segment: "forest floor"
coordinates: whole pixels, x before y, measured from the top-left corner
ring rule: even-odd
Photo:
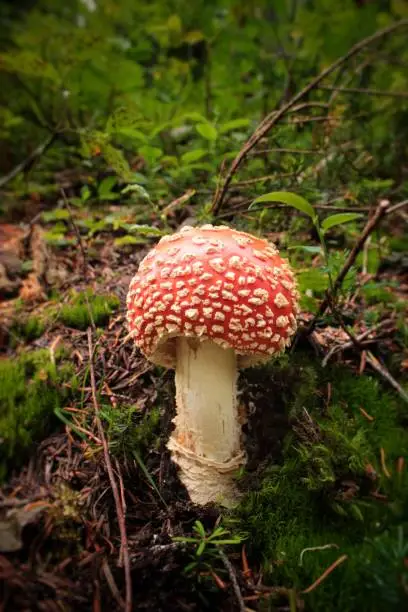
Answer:
[[[0,334],[2,398],[9,412],[1,417],[6,440],[0,499],[0,579],[1,611],[34,611],[127,609],[133,599],[133,610],[290,610],[314,609],[317,601],[330,610],[336,590],[343,587],[364,553],[363,540],[384,533],[373,525],[388,521],[387,536],[407,519],[406,473],[407,415],[403,386],[408,366],[407,351],[398,335],[397,320],[401,312],[382,308],[375,325],[367,326],[360,309],[379,309],[379,302],[364,304],[357,291],[342,306],[361,345],[355,346],[344,329],[331,320],[320,326],[307,338],[300,337],[293,351],[276,363],[242,372],[239,383],[241,402],[250,416],[244,430],[249,465],[239,483],[246,496],[238,509],[227,513],[214,506],[199,508],[190,503],[166,448],[174,411],[173,374],[148,363],[129,339],[125,319],[125,298],[130,279],[152,243],[146,239],[140,246],[117,246],[117,236],[106,231],[89,239],[82,235],[72,217],[67,219],[66,245],[55,247],[46,242],[47,224],[31,213],[0,225],[4,240],[0,266],[3,275]],[[407,594],[408,549],[397,549],[393,539],[393,563],[377,571],[389,573],[390,590],[377,610],[390,610]],[[408,292],[408,262],[398,254],[378,271],[375,280],[393,288],[393,300],[405,305]],[[231,545],[217,546],[206,541],[206,551],[197,553],[198,544],[221,525],[234,541]],[[351,580],[349,598],[349,610],[358,609],[357,585]],[[305,326],[313,316],[304,310],[299,319]],[[197,520],[207,533],[202,537],[193,527]],[[198,537],[196,545],[172,538]],[[370,588],[375,599],[376,574],[370,566],[373,583]],[[305,566],[297,560],[307,550]],[[308,517],[320,507],[321,517]],[[371,280],[366,276],[359,279],[361,286]],[[397,382],[395,371],[401,372],[402,383]],[[181,220],[173,218],[174,231]],[[332,581],[325,596],[320,593]]]

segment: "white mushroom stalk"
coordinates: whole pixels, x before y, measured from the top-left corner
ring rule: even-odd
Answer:
[[[181,479],[189,492],[190,497],[196,504],[206,504],[209,499],[225,505],[233,505],[238,496],[234,482],[234,477],[238,469],[245,461],[245,455],[241,448],[241,425],[239,418],[236,393],[237,367],[236,355],[233,349],[225,349],[210,341],[201,342],[193,338],[177,338],[177,360],[175,372],[177,414],[174,420],[175,429],[170,438],[168,448],[172,451],[173,460],[179,465]]]
[[[233,479],[245,460],[236,394],[237,368],[257,364],[284,350],[296,330],[297,292],[290,267],[279,255],[277,249],[265,240],[222,226],[205,225],[199,228],[185,227],[177,234],[163,238],[141,263],[138,272],[131,282],[127,298],[129,327],[136,343],[148,359],[163,366],[175,369],[177,414],[174,420],[175,427],[168,444],[173,459],[180,469],[180,477],[194,503],[201,504],[215,502],[230,506],[239,499]]]

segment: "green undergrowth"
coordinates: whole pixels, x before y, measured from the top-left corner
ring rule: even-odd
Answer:
[[[31,315],[27,317],[17,319],[12,325],[10,330],[10,334],[13,340],[13,344],[17,341],[32,341],[42,336],[46,329],[46,321],[43,317],[35,315]]]
[[[63,349],[56,352],[53,362],[49,350],[37,350],[21,354],[14,358],[0,360],[0,481],[4,479],[10,470],[19,467],[27,458],[34,444],[41,442],[51,430],[53,423],[57,422],[54,411],[63,405],[75,390],[76,386],[73,365],[67,359]]]
[[[259,487],[246,493],[234,515],[240,528],[248,534],[247,549],[251,558],[262,563],[265,582],[301,591],[309,586],[335,561],[343,555],[348,556],[323,582],[309,593],[303,595],[306,611],[341,610],[379,612],[405,608],[408,598],[408,479],[406,463],[408,452],[408,409],[396,395],[383,389],[378,381],[368,375],[358,376],[341,366],[322,368],[300,354],[264,369],[270,378],[272,387],[283,377],[294,382],[295,391],[282,396],[291,427],[284,440],[282,455],[275,465],[270,463],[259,477]]]
[[[90,290],[82,292],[73,291],[62,305],[58,305],[55,299],[45,308],[40,312],[26,315],[18,313],[10,328],[10,346],[15,347],[18,343],[30,342],[39,338],[56,324],[61,323],[71,328],[82,330],[93,324],[98,327],[106,325],[110,316],[120,307],[120,299],[114,294],[93,294]]]
[[[144,453],[151,448],[156,448],[159,443],[159,434],[160,412],[160,408],[153,408],[142,415],[137,406],[130,407],[125,405],[114,407],[106,405],[101,408],[101,417],[106,426],[107,435],[111,451],[117,456],[125,458],[133,455],[135,451],[138,453]]]
[[[102,326],[106,324],[112,314],[120,305],[120,301],[118,297],[114,295],[93,295],[91,291],[74,292],[69,302],[63,305],[59,313],[59,319],[66,326],[78,329],[83,330],[93,323],[97,326]]]

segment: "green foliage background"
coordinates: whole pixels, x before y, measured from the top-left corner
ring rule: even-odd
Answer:
[[[372,2],[312,0],[242,2],[235,0],[159,1],[152,3],[107,0],[55,2],[51,0],[38,0],[30,10],[20,10],[10,19],[10,5],[3,6],[0,13],[2,24],[0,66],[0,137],[3,141],[0,172],[7,173],[39,144],[53,137],[53,143],[31,174],[31,190],[52,191],[52,173],[67,166],[67,155],[71,165],[91,171],[105,166],[125,181],[143,184],[156,202],[168,198],[169,194],[179,195],[183,187],[205,179],[210,190],[214,188],[222,159],[231,159],[265,114],[279,105],[360,39],[408,15],[407,4],[398,0]],[[318,122],[307,128],[286,122],[274,132],[273,146],[322,149],[330,138],[330,147],[343,145],[334,163],[336,173],[351,184],[362,174],[399,183],[402,167],[407,158],[407,98],[339,94],[331,107],[332,127],[328,135]],[[408,90],[406,63],[408,54],[403,33],[384,39],[370,52],[353,60],[341,85],[398,92]],[[251,157],[243,174],[252,177],[279,168],[281,174],[296,172],[308,165],[309,157],[288,154],[275,156],[274,161]],[[333,197],[333,164],[329,164],[318,184],[320,194],[325,191],[326,199]],[[371,189],[360,182],[352,192],[358,198]],[[328,92],[320,89],[314,95],[317,103],[327,103]],[[313,179],[305,184],[315,196],[317,186]],[[23,194],[28,187],[20,178],[15,181]],[[209,196],[204,193],[198,198],[205,203]],[[371,190],[383,189],[376,181]]]

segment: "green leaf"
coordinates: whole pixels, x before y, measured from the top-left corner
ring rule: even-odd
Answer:
[[[182,40],[187,43],[191,45],[193,45],[204,40],[205,36],[204,35],[201,31],[197,30],[190,30],[192,31],[186,33],[183,38]]]
[[[194,122],[203,123],[203,124],[207,123],[207,120],[205,116],[195,111],[191,111],[193,112],[189,112],[182,115],[181,119],[185,120],[189,120]]]
[[[323,251],[321,247],[319,246],[295,245],[297,246],[292,246],[288,247],[288,250],[302,250],[309,253],[314,254],[321,254]]]
[[[136,141],[139,141],[143,143],[147,143],[148,139],[146,135],[141,131],[131,127],[129,127],[124,126],[119,128],[113,131],[118,134]]]
[[[158,228],[146,225],[131,224],[126,226],[127,231],[140,235],[147,236],[164,236],[167,232]]]
[[[193,528],[202,538],[206,537],[205,529],[201,521],[197,520],[196,520]]]
[[[312,205],[305,199],[297,194],[286,192],[277,191],[275,192],[271,192],[255,199],[250,205],[249,210],[251,210],[256,204],[268,202],[278,202],[293,207],[309,216],[311,219],[316,220],[316,214]]]
[[[198,547],[196,552],[196,556],[200,556],[202,555],[204,551],[206,546],[206,542],[204,541],[202,541]]]
[[[148,192],[142,186],[138,184],[133,183],[129,185],[128,185],[121,190],[121,194],[134,193],[138,195],[142,198],[150,201],[150,197]]]
[[[180,536],[176,536],[178,537],[172,537],[172,540],[178,542],[193,543],[197,543],[197,539],[196,538]]]
[[[98,194],[100,198],[104,200],[108,199],[117,198],[119,195],[112,192],[113,187],[117,184],[117,178],[114,176],[108,176],[99,184],[98,189]]]
[[[328,275],[322,269],[318,268],[312,268],[299,273],[298,273],[297,277],[299,285],[300,290],[302,294],[309,291],[320,293],[324,292],[328,287]]]
[[[222,539],[214,541],[211,543],[215,546],[226,545],[232,545],[241,543],[241,539],[239,538],[233,538],[229,539]]]
[[[207,155],[207,151],[203,149],[196,149],[196,150],[185,152],[181,157],[181,162],[185,164],[190,164],[190,163],[198,161],[206,155]]]
[[[159,148],[148,145],[139,148],[139,153],[146,161],[149,165],[153,165],[155,163],[163,156],[163,151]]]
[[[223,123],[219,128],[219,130],[220,134],[224,134],[228,132],[242,128],[245,128],[249,126],[250,122],[250,120],[245,118],[240,118]]]
[[[130,245],[137,245],[146,244],[146,239],[142,237],[138,237],[129,235],[125,235],[114,240],[114,246],[118,247]]]
[[[47,223],[50,222],[56,221],[65,220],[69,219],[70,216],[68,210],[64,209],[55,209],[55,210],[43,212],[42,215],[43,220]]]
[[[91,195],[91,191],[88,185],[84,185],[81,189],[80,195],[81,193],[81,199],[84,203],[89,199]]]
[[[197,125],[196,124],[196,129],[199,134],[204,138],[207,140],[211,141],[215,141],[217,139],[218,135],[217,129],[211,124],[209,123],[201,123]]]
[[[362,217],[363,215],[360,213],[338,213],[340,214],[335,214],[328,217],[322,222],[321,226],[324,232],[333,227],[339,225],[344,224]]]
[[[143,461],[139,453],[135,450],[133,450],[133,454],[135,459],[144,475],[154,490],[165,507],[168,508],[168,506],[166,502],[162,496],[155,482]]]
[[[54,414],[66,425],[71,429],[81,438],[86,441],[87,439],[86,435],[75,426],[71,419],[68,418],[64,415],[66,414],[64,410],[59,408],[60,407],[56,407],[55,409],[54,407]]]

